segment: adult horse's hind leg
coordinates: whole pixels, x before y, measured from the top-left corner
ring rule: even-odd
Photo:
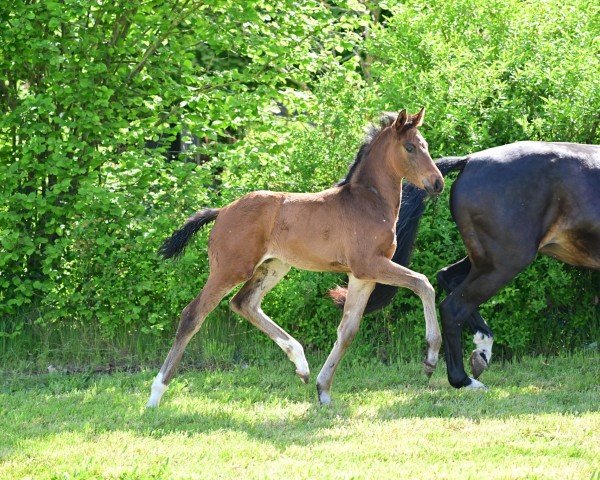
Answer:
[[[218,304],[224,296],[241,281],[230,279],[224,280],[222,276],[211,273],[206,284],[198,296],[184,308],[182,312],[174,343],[163,365],[154,380],[151,389],[151,394],[146,407],[158,407],[161,398],[174,374],[186,347],[192,337],[199,329],[207,316]]]
[[[462,343],[462,330],[467,320],[481,304],[489,299],[508,283],[525,267],[535,258],[535,250],[530,256],[527,252],[523,252],[520,258],[512,257],[512,265],[504,265],[497,267],[489,265],[482,269],[473,264],[469,276],[440,304],[440,311],[442,319],[442,331],[445,348],[445,356],[450,384],[455,387],[486,388],[483,384],[467,376],[463,366]]]
[[[470,362],[473,378],[478,379],[485,369],[487,369],[491,360],[493,343],[493,334],[487,323],[477,310],[467,319],[466,324],[474,334],[473,341],[477,347],[471,352]],[[471,269],[471,263],[468,256],[467,257],[439,271],[437,275],[438,283],[448,295],[465,280]]]
[[[317,391],[320,404],[328,404],[332,401],[329,393],[335,371],[345,352],[358,331],[362,316],[370,295],[375,286],[374,282],[356,279],[353,275],[349,275],[349,280],[348,291],[344,308],[343,317],[337,331],[338,336],[333,348],[322,368],[317,379]]]
[[[251,279],[247,281],[236,295],[232,298],[230,305],[233,310],[248,320],[260,330],[267,334],[286,354],[296,367],[296,374],[307,384],[309,376],[309,369],[302,345],[268,317],[261,309],[261,302],[264,297],[287,273],[290,269],[289,265],[277,259],[269,259],[262,263],[256,270]]]

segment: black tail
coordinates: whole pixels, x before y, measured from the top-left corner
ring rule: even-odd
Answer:
[[[444,177],[451,171],[458,170],[462,172],[468,160],[467,156],[460,157],[454,156],[449,157],[443,157],[434,162]]]
[[[220,209],[206,209],[198,212],[189,218],[181,228],[174,232],[172,236],[165,240],[157,252],[166,259],[180,257],[191,238],[206,224],[215,220],[219,213]]]
[[[400,212],[396,226],[397,246],[392,261],[408,268],[418,229],[419,223],[425,209],[425,200],[428,196],[426,192],[411,184],[406,184],[403,189]],[[382,308],[391,302],[398,288],[393,286],[378,283],[372,293],[365,309],[365,314]],[[456,169],[463,169],[467,161],[467,157],[444,157],[436,162],[437,167],[444,176]],[[329,292],[336,305],[343,307],[346,299],[347,289],[338,287]]]

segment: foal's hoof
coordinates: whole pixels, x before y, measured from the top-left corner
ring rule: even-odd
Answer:
[[[490,366],[484,354],[479,350],[473,350],[473,351],[470,357],[470,363],[473,376],[476,379]]]
[[[432,378],[431,377],[436,368],[436,365],[434,365],[425,360],[423,363],[423,371],[428,378]]]
[[[296,371],[296,373],[300,378],[304,384],[308,384],[309,380],[309,372],[304,372]]]
[[[330,405],[331,403],[331,398],[328,392],[323,390],[317,384],[317,391],[319,403],[321,405]]]

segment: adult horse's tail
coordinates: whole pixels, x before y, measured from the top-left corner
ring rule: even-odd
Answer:
[[[191,216],[182,227],[174,232],[171,237],[165,240],[157,252],[165,258],[180,257],[191,238],[205,225],[215,220],[219,213],[220,209],[205,209],[198,212]]]
[[[408,267],[418,229],[419,223],[425,209],[425,200],[428,195],[424,190],[418,188],[411,184],[406,184],[403,189],[400,212],[396,226],[397,246],[392,261],[400,265]],[[389,304],[397,291],[398,287],[378,283],[372,293],[365,309],[365,314],[375,311]],[[461,172],[467,161],[467,157],[443,157],[435,163],[444,177],[450,172],[459,168]],[[330,290],[329,294],[337,306],[342,308],[346,299],[347,289],[339,286],[334,289]]]

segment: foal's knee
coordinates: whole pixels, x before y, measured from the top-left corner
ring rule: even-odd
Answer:
[[[425,275],[420,274],[416,277],[417,281],[417,291],[418,295],[425,299],[430,300],[435,302],[435,291],[428,279]]]

